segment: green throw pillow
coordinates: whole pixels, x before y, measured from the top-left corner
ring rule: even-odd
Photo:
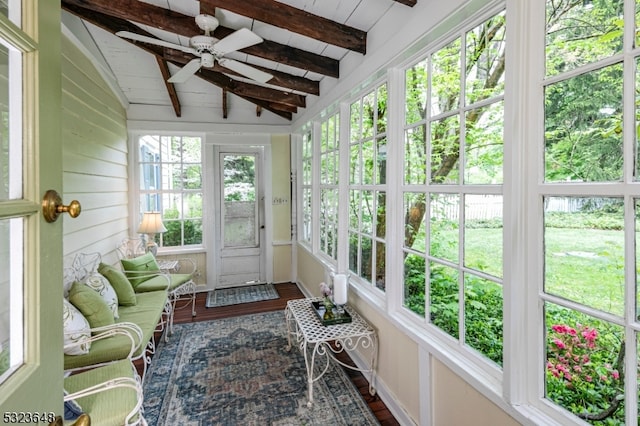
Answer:
[[[69,300],[83,315],[87,320],[91,328],[101,327],[114,324],[114,318],[111,310],[102,297],[94,290],[88,286],[79,282],[75,282],[72,286],[69,293]]]
[[[121,263],[126,275],[134,288],[134,289],[141,283],[155,276],[154,273],[159,272],[160,269],[156,260],[152,253],[145,253],[147,254],[131,259],[122,259]]]
[[[117,295],[119,305],[124,306],[133,306],[137,304],[136,296],[133,288],[127,277],[121,271],[114,267],[104,263],[100,263],[98,270],[100,274],[107,278],[107,279],[114,289]]]

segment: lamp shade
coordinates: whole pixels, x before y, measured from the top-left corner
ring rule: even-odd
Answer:
[[[167,231],[162,221],[161,212],[144,212],[143,217],[138,229],[138,233],[151,234],[159,233]]]

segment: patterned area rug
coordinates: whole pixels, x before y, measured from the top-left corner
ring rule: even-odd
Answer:
[[[287,343],[284,313],[279,311],[203,322],[175,325],[175,331],[167,343],[161,341],[145,379],[144,394],[144,412],[150,426],[193,425],[378,425],[377,420],[345,372],[332,361],[326,374],[314,384],[314,406],[307,408],[307,385],[304,357],[295,344],[289,353],[285,349]]]
[[[266,284],[254,285],[231,288],[210,291],[207,296],[206,307],[217,307],[245,303],[275,299],[280,298],[273,284],[268,283]]]

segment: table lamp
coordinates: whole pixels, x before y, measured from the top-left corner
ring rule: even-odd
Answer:
[[[145,212],[138,229],[138,233],[148,235],[146,250],[156,256],[158,247],[155,241],[155,234],[167,231],[162,221],[161,212]]]

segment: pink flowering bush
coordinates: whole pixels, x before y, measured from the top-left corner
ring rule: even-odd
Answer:
[[[591,417],[589,413],[606,412],[612,408],[611,403],[623,395],[623,379],[615,364],[618,354],[616,345],[599,341],[599,333],[596,328],[578,324],[575,328],[564,324],[554,324],[549,331],[547,338],[547,360],[546,364],[547,378],[547,396],[551,399],[583,418]],[[619,424],[608,422],[595,424]]]

